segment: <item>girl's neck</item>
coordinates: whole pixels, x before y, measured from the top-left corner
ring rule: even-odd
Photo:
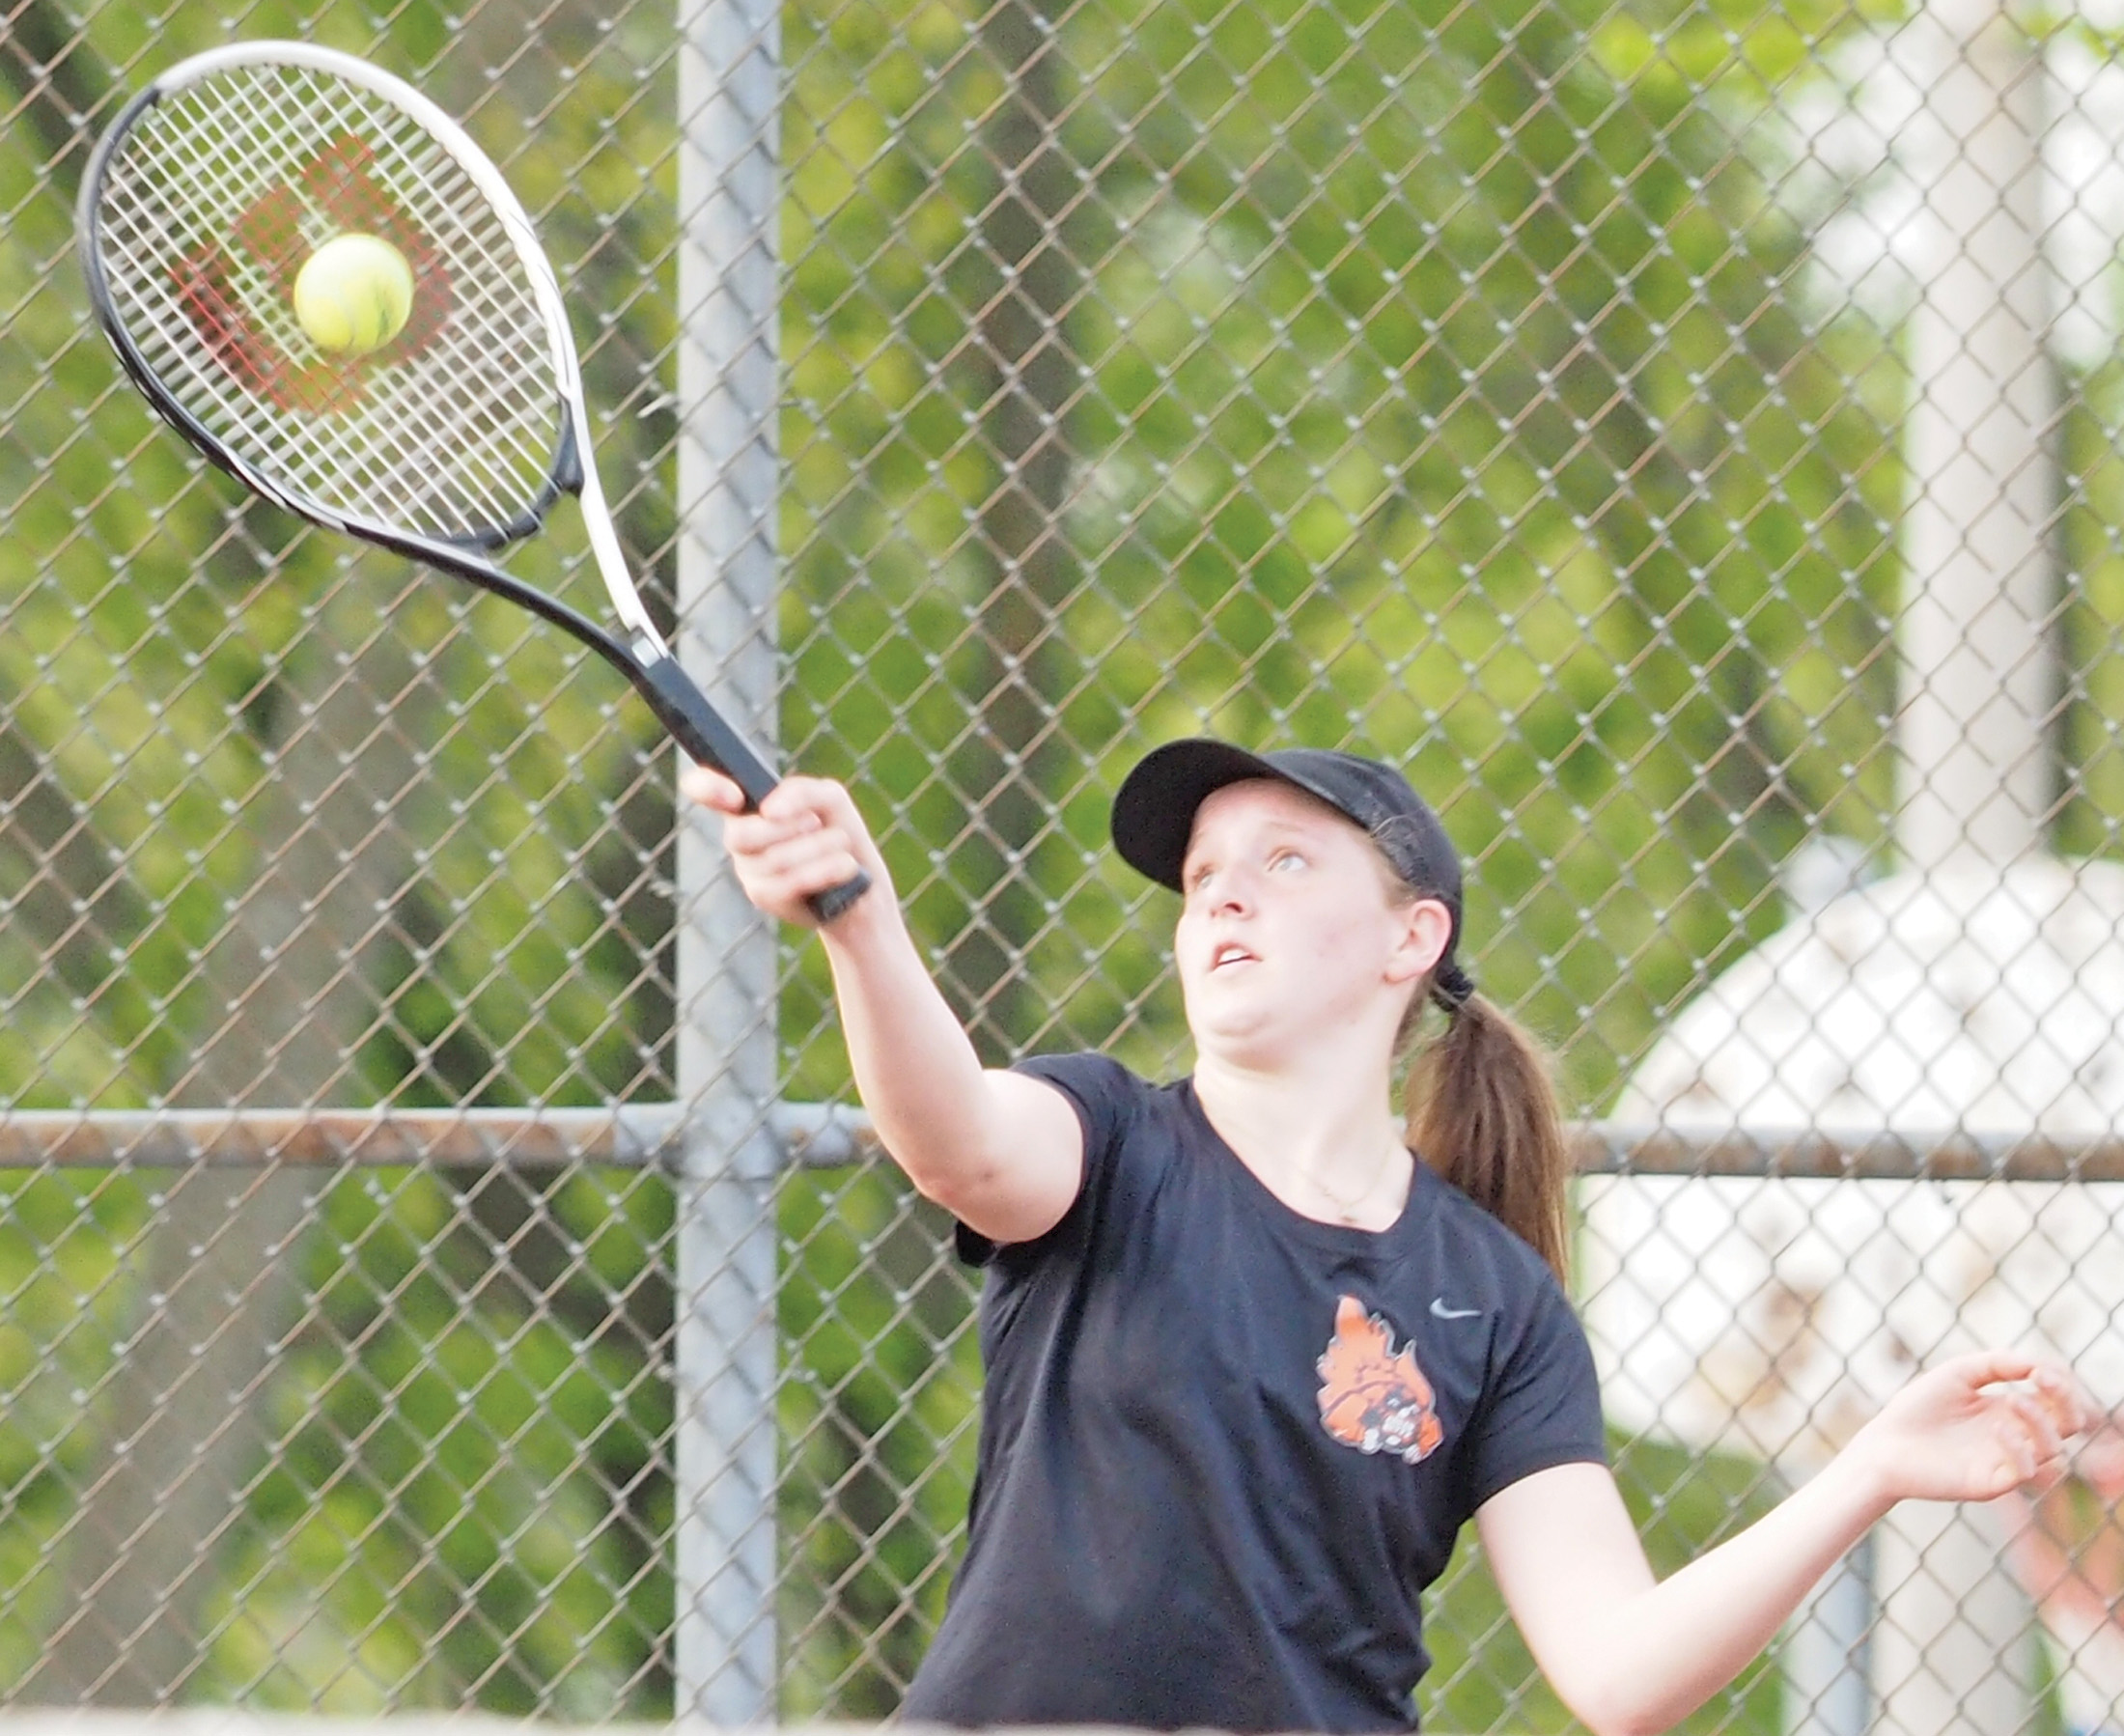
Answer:
[[[1317,1220],[1378,1230],[1392,1226],[1406,1203],[1412,1168],[1400,1125],[1390,1108],[1390,1080],[1385,1068],[1348,1060],[1333,1070],[1308,1069],[1302,1075],[1260,1072],[1208,1055],[1199,1058],[1193,1078],[1196,1096],[1211,1126],[1261,1183],[1295,1212]]]

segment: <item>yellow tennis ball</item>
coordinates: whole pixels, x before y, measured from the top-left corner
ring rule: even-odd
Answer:
[[[414,290],[413,274],[404,255],[389,242],[372,235],[347,232],[322,244],[304,262],[292,289],[294,313],[301,329],[321,350],[356,358],[381,349],[403,330],[410,315]]]

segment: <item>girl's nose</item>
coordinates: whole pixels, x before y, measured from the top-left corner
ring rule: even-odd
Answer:
[[[1223,912],[1249,910],[1253,889],[1250,879],[1243,868],[1230,868],[1217,871],[1212,878],[1208,888],[1210,908],[1215,911]]]

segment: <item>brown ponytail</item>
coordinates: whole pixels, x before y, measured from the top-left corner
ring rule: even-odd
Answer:
[[[1471,994],[1448,1014],[1446,1030],[1420,1051],[1410,1071],[1406,1092],[1406,1137],[1426,1163],[1527,1242],[1562,1280],[1568,1280],[1566,1197],[1571,1160],[1545,1054],[1532,1037],[1479,994]]]

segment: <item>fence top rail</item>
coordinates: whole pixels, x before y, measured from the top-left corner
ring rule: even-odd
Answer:
[[[230,1165],[390,1166],[422,1163],[536,1168],[581,1164],[677,1169],[688,1131],[684,1106],[673,1102],[605,1106],[227,1109],[16,1110],[0,1113],[0,1168]],[[1921,1131],[1851,1133],[1808,1129],[1702,1131],[1588,1120],[1572,1128],[1579,1170],[1593,1175],[2124,1183],[2124,1133],[2086,1138]],[[881,1156],[865,1115],[846,1106],[782,1104],[769,1113],[765,1129],[788,1167],[833,1168]]]
[[[172,1166],[203,1163],[235,1166],[293,1165],[386,1166],[424,1163],[541,1167],[581,1163],[659,1165],[676,1150],[683,1120],[673,1104],[600,1107],[277,1108],[211,1109],[18,1110],[0,1115],[0,1168]]]

